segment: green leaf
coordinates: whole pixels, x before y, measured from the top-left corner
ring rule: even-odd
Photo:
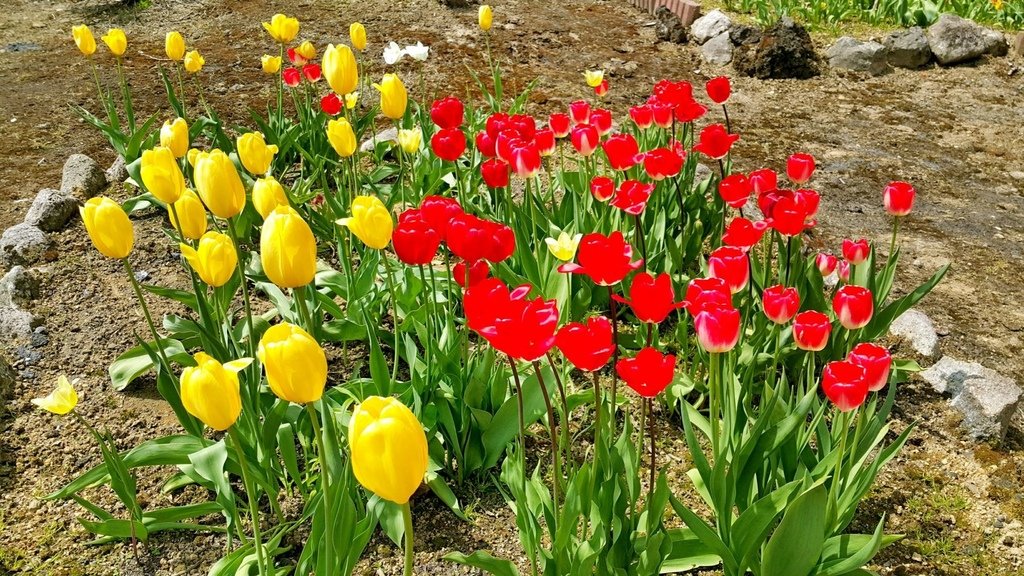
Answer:
[[[797,497],[789,506],[782,520],[765,547],[761,565],[761,576],[807,576],[818,562],[825,540],[826,519],[825,514],[827,496],[824,486],[819,483]]]
[[[495,465],[509,443],[519,434],[519,399],[514,395],[506,399],[493,418],[481,437],[485,450],[485,458],[484,467],[489,468]],[[531,376],[522,384],[523,390],[523,411],[524,425],[528,427],[545,413],[545,407],[538,380],[535,376]]]
[[[684,572],[702,567],[712,567],[721,563],[721,559],[689,529],[681,528],[667,531],[672,546],[670,554],[665,557],[661,566],[660,573],[665,574]]]
[[[114,389],[118,391],[123,390],[134,380],[154,368],[154,362],[143,346],[136,346],[123,353],[110,365],[108,372]],[[172,339],[162,339],[164,353],[169,361],[174,361],[180,363],[190,363],[190,357],[180,341]]]
[[[444,556],[444,559],[452,561],[465,566],[475,567],[495,576],[519,576],[519,573],[515,565],[511,561],[496,558],[487,552],[481,551],[477,551],[468,556],[459,552],[453,552]]]

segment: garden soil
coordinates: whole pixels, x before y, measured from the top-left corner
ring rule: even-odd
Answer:
[[[897,293],[906,293],[945,263],[951,264],[948,276],[920,307],[936,321],[945,354],[981,363],[1024,382],[1024,92],[1024,62],[998,58],[960,67],[895,72],[869,79],[832,73],[805,81],[735,79],[729,117],[742,137],[733,153],[737,169],[783,168],[786,156],[797,151],[814,154],[820,167],[813,182],[822,195],[820,225],[810,245],[836,250],[841,238],[866,236],[887,251],[890,223],[881,207],[881,189],[892,179],[911,180],[919,191],[918,203],[902,229],[903,248]],[[301,18],[301,36],[319,47],[346,38],[349,21],[364,22],[375,60],[387,40],[429,45],[432,53],[426,63],[403,62],[401,72],[416,93],[480,98],[466,69],[483,70],[483,48],[474,9],[452,10],[432,0],[291,1],[153,0],[151,8],[132,9],[93,0],[5,0],[0,21],[0,228],[20,222],[38,188],[59,186],[62,164],[69,154],[82,151],[108,166],[115,158],[99,134],[76,117],[73,103],[98,112],[90,66],[72,46],[70,26],[84,21],[96,31],[122,25],[128,34],[127,70],[141,114],[167,113],[159,76],[164,32],[176,28],[205,55],[206,66],[198,77],[207,99],[232,126],[248,124],[248,110],[266,108],[274,84],[259,71],[259,55],[274,49],[258,23],[279,10]],[[208,532],[160,534],[134,552],[130,544],[86,545],[90,538],[75,519],[86,514],[77,504],[39,499],[100,460],[96,449],[76,423],[34,409],[28,399],[48,393],[58,373],[79,379],[82,415],[109,429],[122,449],[176,430],[174,417],[145,378],[122,393],[111,391],[105,369],[145,328],[120,267],[92,251],[80,223],[56,235],[57,252],[43,266],[43,296],[31,308],[46,327],[30,342],[4,342],[3,351],[20,372],[13,399],[0,408],[0,574],[77,575],[200,575],[225,551],[225,538]],[[1024,458],[1019,427],[999,445],[970,441],[959,427],[958,415],[924,383],[910,382],[899,390],[894,431],[917,422],[906,449],[886,470],[855,521],[856,529],[869,532],[884,514],[887,531],[907,537],[878,555],[876,569],[884,575],[1024,575]],[[542,116],[586,95],[582,70],[603,67],[612,86],[606,101],[619,118],[661,78],[688,79],[698,85],[711,76],[730,72],[704,66],[696,48],[657,42],[651,18],[619,0],[498,1],[491,44],[506,73],[508,91],[517,92],[536,79],[528,111]],[[415,500],[417,574],[475,574],[441,559],[446,552],[485,549],[521,562],[513,516],[489,484],[457,490],[472,522],[462,521],[429,495]],[[152,282],[184,288],[185,280],[157,214],[139,216],[133,262]],[[144,507],[174,505],[206,498],[193,488],[165,495],[159,488],[169,469],[141,473],[139,494]],[[679,492],[691,500],[685,481],[686,458],[677,421],[659,420],[669,472]],[[384,536],[372,539],[357,574],[398,575],[400,552]],[[113,495],[97,489],[88,496],[117,512]],[[102,45],[95,58],[109,81],[111,60]],[[360,368],[356,359],[339,363],[338,380]],[[123,200],[130,193],[117,186],[107,193]],[[375,77],[383,71],[379,59],[368,67]],[[819,51],[831,41],[820,35]]]

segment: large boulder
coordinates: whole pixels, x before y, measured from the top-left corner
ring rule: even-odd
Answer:
[[[25,223],[36,226],[44,231],[51,232],[61,230],[74,215],[78,206],[78,201],[73,197],[59,190],[49,189],[43,189],[36,196],[25,218]]]
[[[1004,36],[1000,33],[983,27],[972,21],[964,19],[954,14],[947,13],[941,15],[937,21],[927,29],[927,38],[931,49],[940,64],[948,65],[972,61],[986,54],[1005,55],[1008,49]]]
[[[882,44],[872,41],[862,42],[848,36],[844,36],[837,40],[829,49],[826,54],[829,60],[829,64],[833,68],[862,72],[875,76],[885,73],[890,69],[886,59],[886,48]]]
[[[933,57],[932,51],[927,38],[923,29],[915,26],[907,29],[895,31],[886,38],[884,43],[888,51],[887,58],[891,66],[910,69],[918,69],[930,63]]]
[[[725,32],[728,32],[732,25],[732,23],[728,16],[720,10],[716,9],[710,12],[706,15],[695,20],[690,27],[691,38],[698,44],[702,44],[716,37]]]
[[[38,227],[25,223],[21,223],[5,230],[0,237],[0,267],[8,269],[17,265],[31,265],[41,260],[52,247],[52,243],[45,233]]]
[[[107,178],[105,170],[90,157],[83,154],[72,154],[64,164],[60,191],[83,202],[97,195],[107,187]]]
[[[963,426],[971,436],[977,439],[993,439],[1002,440],[1018,406],[1022,392],[1014,380],[976,363],[965,362],[946,356],[930,368],[921,373],[921,377],[938,392],[952,397],[950,404],[963,414]]]
[[[688,39],[688,33],[687,28],[676,14],[666,6],[660,6],[655,12],[656,25],[655,32],[659,40],[676,43],[686,43]]]
[[[760,40],[755,44],[742,46],[733,53],[733,65],[739,74],[765,79],[772,78],[789,78],[806,79],[820,74],[819,60],[810,37],[805,29],[788,17],[783,17],[777,23],[763,31]]]
[[[704,60],[713,65],[726,65],[732,61],[734,48],[730,36],[729,32],[724,32],[704,43],[701,49]]]

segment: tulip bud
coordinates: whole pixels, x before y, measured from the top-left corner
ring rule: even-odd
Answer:
[[[481,163],[481,175],[486,185],[490,188],[502,188],[509,186],[510,174],[510,166],[505,162],[496,158],[491,158]]]
[[[321,79],[322,75],[322,70],[319,65],[312,63],[302,66],[302,73],[308,82],[315,83]]]
[[[583,74],[585,78],[586,84],[591,88],[596,88],[603,82],[604,78],[604,70],[586,70]]]
[[[853,348],[847,358],[848,361],[863,368],[865,373],[865,382],[869,391],[876,392],[884,388],[887,383],[892,363],[892,357],[886,348],[873,343],[863,342]]]
[[[648,129],[654,122],[652,107],[645,105],[637,106],[631,107],[629,112],[631,118],[638,128],[643,129]]]
[[[599,142],[599,136],[598,132],[593,126],[581,124],[574,127],[571,133],[571,140],[574,147],[582,156],[590,156],[596,149]]]
[[[545,242],[550,252],[555,258],[564,262],[572,261],[575,257],[577,249],[582,238],[582,234],[578,234],[571,236],[562,230],[557,239],[551,238],[546,238]]]
[[[430,111],[431,118],[435,125],[442,129],[451,128],[460,128],[464,121],[464,105],[460,100],[454,97],[447,97],[433,102]]]
[[[569,108],[569,114],[574,125],[589,124],[591,111],[590,108],[590,104],[582,100],[571,102]]]
[[[126,50],[127,44],[127,40],[124,31],[117,28],[107,30],[107,34],[101,37],[102,41],[106,44],[111,53],[118,57],[122,56]]]
[[[822,382],[821,387],[825,394],[841,412],[849,412],[861,406],[866,399],[868,392],[868,388],[865,379],[865,372],[863,368],[849,361],[835,361],[827,364],[822,372]]]
[[[816,266],[823,277],[826,277],[832,274],[835,270],[838,263],[837,257],[829,253],[823,253],[818,254],[815,259]]]
[[[329,93],[320,98],[320,105],[323,112],[329,116],[336,116],[341,112],[342,106],[342,102],[338,95],[330,91]]]
[[[261,58],[261,65],[262,71],[266,74],[275,74],[281,69],[282,60],[280,56],[263,55]]]
[[[194,240],[200,239],[207,229],[207,215],[206,210],[197,194],[190,189],[185,189],[182,195],[173,205],[173,210],[168,207],[170,222],[175,229],[186,238]]]
[[[297,68],[291,67],[282,71],[282,82],[287,86],[291,88],[297,87],[301,81],[301,73]]]
[[[870,321],[873,315],[874,303],[871,291],[864,287],[852,285],[845,285],[838,289],[833,299],[833,309],[841,325],[848,330],[855,330],[866,326]]]
[[[301,404],[307,404],[319,400],[323,393],[327,378],[327,362],[325,352],[316,340],[301,327],[288,323],[283,323],[270,327],[263,335],[258,346],[257,355],[265,370],[268,383],[274,394],[285,401]]]
[[[419,210],[409,210],[402,214],[399,223],[394,230],[392,238],[392,243],[397,257],[404,263],[410,265],[426,265],[431,263],[437,252],[441,239],[439,235],[422,216]]]
[[[394,224],[390,213],[378,197],[372,196],[357,196],[351,206],[352,216],[338,220],[338,224],[348,227],[353,234],[369,247],[375,249],[384,249],[390,242]]]
[[[364,25],[358,22],[353,22],[350,26],[349,32],[350,40],[352,47],[361,52],[366,49],[367,41],[367,34]]]
[[[749,175],[749,180],[755,194],[761,195],[778,190],[777,180],[778,182],[778,174],[774,171],[770,169],[761,169],[753,171]]]
[[[747,176],[741,173],[731,173],[720,181],[718,188],[719,195],[728,206],[735,208],[742,208],[747,202],[750,196],[752,189],[752,185]]]
[[[196,162],[201,151],[195,148],[190,148],[186,154],[186,158],[189,164],[194,169],[196,165]]]
[[[406,504],[422,483],[428,464],[428,456],[426,436],[420,423],[409,409],[395,398],[371,396],[359,404],[351,418],[348,435],[353,473],[362,486],[384,499],[400,505]]]
[[[465,289],[476,285],[488,277],[490,273],[490,269],[486,260],[479,260],[469,265],[464,261],[459,261],[453,268],[452,275],[457,285]]]
[[[69,382],[66,376],[60,375],[57,380],[57,384],[54,390],[44,397],[31,399],[31,403],[42,409],[57,415],[64,415],[69,413],[77,406],[78,400],[77,392],[71,382]]]
[[[605,78],[599,85],[593,88],[596,96],[600,97],[604,97],[608,93],[609,89],[609,83]]]
[[[165,37],[165,53],[170,60],[175,61],[179,61],[183,59],[186,47],[184,38],[178,31],[169,31]]]
[[[200,152],[196,158],[193,179],[196,185],[198,193],[205,204],[214,215],[226,219],[236,216],[241,213],[245,205],[246,199],[244,187],[235,165],[225,153],[217,148],[210,152]]]
[[[735,246],[721,246],[710,254],[708,261],[709,276],[724,280],[732,293],[736,294],[745,288],[750,278],[750,267],[748,254]]]
[[[211,231],[204,234],[199,242],[197,249],[183,243],[179,245],[182,254],[196,273],[200,276],[203,282],[212,287],[220,287],[229,281],[233,275],[238,262],[237,253],[229,236],[219,232]]]
[[[465,150],[467,145],[464,133],[458,128],[444,128],[436,132],[431,139],[431,148],[435,155],[443,160],[454,162],[462,155]]]
[[[196,50],[192,50],[185,55],[183,64],[185,69],[188,73],[195,73],[199,72],[205,63],[205,60],[201,54]]]
[[[297,211],[289,206],[278,206],[266,218],[261,232],[260,243],[260,257],[264,272],[275,285],[282,288],[295,288],[307,285],[314,279],[316,268],[316,241],[310,228]]]
[[[344,158],[352,156],[355,152],[358,146],[357,140],[351,125],[347,119],[343,118],[329,120],[327,127],[327,135],[329,142],[339,157]]]
[[[674,121],[673,108],[670,104],[659,102],[656,102],[649,104],[654,124],[660,128],[665,129],[671,129]]]
[[[72,35],[77,47],[84,56],[90,56],[96,52],[96,44],[95,39],[90,29],[85,25],[77,25],[72,28]]]
[[[793,338],[798,348],[802,350],[816,352],[824,349],[828,342],[831,331],[831,322],[825,314],[817,311],[804,311],[795,316],[793,327]]]
[[[595,199],[601,202],[606,202],[611,199],[615,192],[614,181],[610,178],[603,176],[598,176],[593,178],[590,184],[590,190]]]
[[[263,22],[262,26],[276,42],[286,44],[292,41],[298,33],[300,26],[299,21],[295,18],[288,17],[282,14],[275,14],[272,18],[270,22]]]
[[[493,11],[491,6],[483,3],[478,10],[478,24],[482,31],[487,31],[491,29],[493,17]]]
[[[289,206],[289,200],[282,185],[273,176],[266,176],[255,181],[252,191],[252,201],[255,208],[262,218],[266,219],[274,209],[280,206]]]
[[[887,185],[883,193],[883,200],[886,211],[891,215],[899,217],[908,215],[912,210],[916,194],[916,192],[912,185],[906,182],[897,181]]]
[[[143,151],[141,158],[140,174],[143,183],[148,191],[163,203],[170,204],[177,201],[185,189],[184,177],[170,148],[162,146],[157,146],[152,149]]]
[[[160,132],[160,145],[170,149],[175,158],[180,158],[186,155],[190,143],[189,130],[186,121],[182,118],[176,118],[173,122],[165,121]]]
[[[200,352],[193,356],[198,365],[184,368],[180,377],[180,393],[183,406],[192,415],[214,430],[223,431],[231,427],[237,420],[241,412],[241,402],[237,372],[242,370],[251,363],[251,359],[242,359],[222,364],[206,353]]]
[[[84,225],[93,244],[100,253],[109,258],[120,259],[126,258],[132,250],[134,238],[133,226],[123,208],[116,202],[106,197],[95,197],[88,200],[80,210]]]
[[[239,158],[243,166],[254,175],[259,176],[267,173],[278,149],[277,145],[267,145],[262,133],[256,132],[250,132],[238,137],[236,146]]]
[[[547,157],[553,155],[556,149],[556,139],[553,131],[549,128],[545,128],[536,131],[534,138],[534,143],[542,157]]]
[[[613,126],[612,115],[610,111],[605,109],[598,109],[590,113],[590,123],[597,131],[602,136],[611,132]]]
[[[355,108],[358,101],[359,95],[359,91],[355,91],[344,95],[344,102],[346,109],[351,110]]]
[[[561,113],[552,113],[549,118],[549,127],[557,138],[561,139],[569,135],[571,127],[571,119],[567,114]]]
[[[765,315],[768,319],[777,324],[785,324],[798,312],[800,304],[799,294],[796,288],[788,287],[777,285],[765,289],[762,294],[762,304]]]
[[[706,91],[710,99],[717,104],[724,105],[731,95],[731,86],[729,78],[725,76],[713,78],[706,83]]]
[[[787,162],[787,176],[794,184],[803,184],[810,180],[815,169],[815,162],[814,157],[808,154],[798,153],[790,156]]]
[[[407,154],[414,154],[418,152],[422,141],[422,132],[418,127],[413,129],[400,129],[398,132],[397,138],[400,148]]]
[[[862,238],[856,241],[848,239],[844,239],[842,243],[842,250],[844,258],[851,264],[855,266],[866,262],[870,254],[870,245],[866,239]]]
[[[393,120],[397,120],[402,118],[405,112],[407,104],[407,92],[405,86],[397,75],[393,73],[385,74],[380,84],[373,84],[373,87],[379,91],[381,96],[381,112],[387,117]]]
[[[710,353],[723,353],[732,350],[738,342],[740,329],[740,315],[738,310],[729,306],[711,306],[706,307],[697,314],[694,319],[695,330],[699,342],[704,349]]]

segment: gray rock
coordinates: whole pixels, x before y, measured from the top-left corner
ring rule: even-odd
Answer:
[[[716,9],[694,21],[690,28],[691,37],[697,44],[702,44],[723,33],[728,32],[732,25],[732,23],[728,16],[720,10]]]
[[[735,46],[751,45],[755,45],[760,42],[762,35],[762,30],[754,26],[744,25],[734,25],[730,30],[730,38]]]
[[[25,218],[25,223],[36,226],[44,231],[51,232],[61,230],[74,215],[78,206],[78,201],[73,197],[59,190],[49,189],[43,189],[36,196]]]
[[[26,223],[21,223],[5,230],[0,238],[0,267],[9,268],[18,265],[31,265],[39,261],[52,246],[50,239],[40,228]]]
[[[1014,43],[1014,50],[1015,54],[1019,57],[1024,56],[1024,32],[1017,32]]]
[[[706,180],[714,174],[713,170],[705,164],[697,163],[695,170],[694,183],[698,184]]]
[[[910,69],[918,69],[931,62],[933,55],[927,38],[923,29],[915,26],[904,30],[895,31],[886,38],[884,44],[888,50],[887,59],[891,66]]]
[[[0,279],[0,306],[23,305],[39,296],[40,282],[37,276],[32,271],[21,266],[14,266],[9,272]]]
[[[1021,390],[1013,379],[1002,375],[977,363],[964,362],[946,356],[933,366],[921,373],[922,378],[938,392],[952,397],[950,404],[963,414],[963,424],[968,433],[976,439],[987,438],[1002,439],[1018,406],[1021,395]]]
[[[105,171],[91,158],[83,154],[72,154],[65,163],[63,168],[62,181],[60,190],[66,194],[74,197],[82,202],[99,194],[107,185],[107,179]]]
[[[925,314],[915,309],[910,309],[905,312],[892,323],[889,329],[890,334],[904,340],[918,354],[929,359],[934,359],[940,356],[939,339],[933,321]]]
[[[726,65],[732,61],[733,53],[733,45],[729,32],[724,32],[704,43],[701,49],[704,60],[713,65]]]
[[[15,372],[4,357],[0,354],[0,403],[5,403],[12,399],[14,395],[14,388],[16,377]]]
[[[39,320],[30,313],[16,306],[8,306],[0,307],[0,339],[9,340],[20,340],[30,338],[33,333],[34,328],[39,324]]]
[[[660,6],[654,13],[657,22],[655,30],[656,35],[659,40],[676,43],[686,43],[688,39],[688,29],[674,12],[665,6]]]
[[[890,69],[886,59],[886,47],[879,43],[871,41],[862,42],[848,36],[844,36],[837,40],[826,52],[831,67],[835,68],[868,73],[873,76],[881,75]]]
[[[763,31],[759,43],[742,46],[733,53],[733,66],[737,72],[744,75],[764,79],[772,79],[789,78],[806,79],[820,74],[819,60],[810,37],[805,29],[788,17],[783,17],[777,23]]]
[[[119,184],[128,179],[129,175],[126,166],[125,159],[119,155],[110,167],[106,170],[105,175],[108,184]]]
[[[397,142],[398,129],[394,127],[390,127],[379,132],[370,138],[361,143],[359,151],[364,153],[373,151],[377,144],[384,142]]]
[[[1006,54],[1005,38],[1000,33],[989,30],[973,22],[950,13],[944,13],[927,31],[927,38],[931,49],[940,64],[947,65],[971,61],[985,54]]]

